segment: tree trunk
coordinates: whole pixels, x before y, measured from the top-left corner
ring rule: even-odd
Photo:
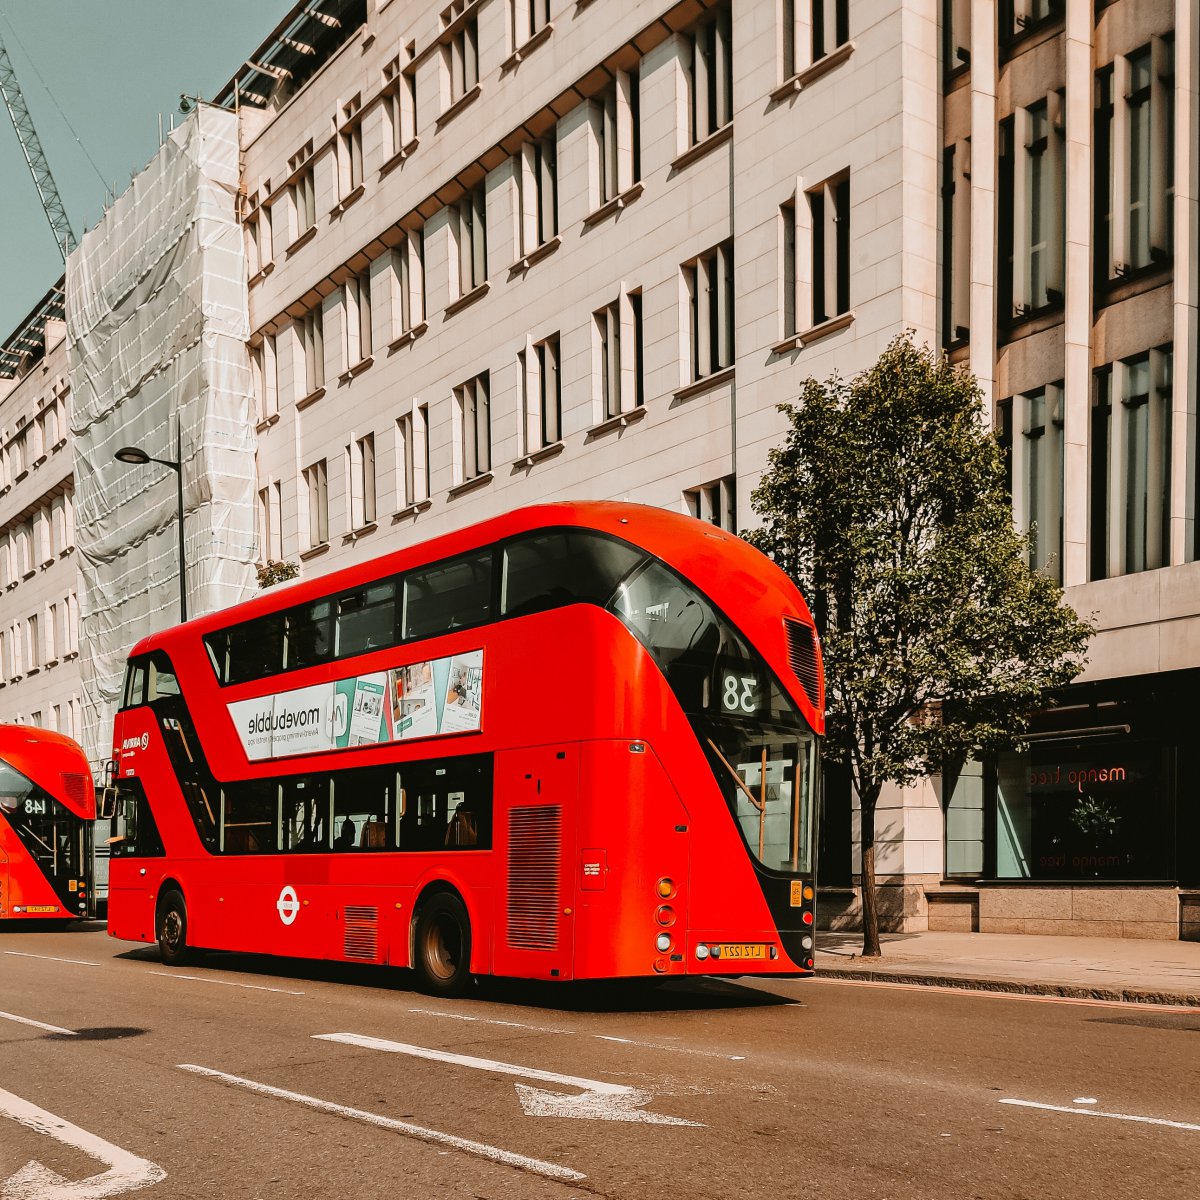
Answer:
[[[879,937],[877,899],[875,876],[875,811],[880,789],[878,785],[872,785],[860,795],[861,835],[861,857],[862,861],[861,878],[863,940],[862,957],[880,957],[882,952]]]

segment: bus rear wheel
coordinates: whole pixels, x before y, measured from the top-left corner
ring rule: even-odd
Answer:
[[[177,890],[173,889],[165,892],[159,903],[156,921],[156,931],[161,960],[164,964],[173,966],[183,964],[188,960],[189,950],[187,943],[187,911],[184,896]]]
[[[430,994],[449,997],[462,994],[470,980],[471,929],[467,911],[460,897],[450,892],[437,892],[424,902],[417,917],[414,940],[414,967],[421,990]]]

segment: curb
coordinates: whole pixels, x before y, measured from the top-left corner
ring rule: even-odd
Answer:
[[[865,968],[860,970],[820,966],[819,962],[816,968],[816,978],[869,981],[1021,995],[1034,995],[1135,1004],[1200,1009],[1200,995],[1159,991],[1082,986],[1035,981],[1022,981],[922,973],[899,970]]]

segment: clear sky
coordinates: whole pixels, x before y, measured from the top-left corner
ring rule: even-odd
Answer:
[[[178,115],[180,93],[213,97],[293,6],[291,0],[0,0],[0,30],[77,238],[102,216],[106,189],[124,192],[133,173],[143,168],[157,150],[160,112],[165,127],[172,112]],[[6,110],[0,105],[0,341],[5,340],[63,272],[61,259]],[[96,172],[68,127],[67,120],[100,170]]]

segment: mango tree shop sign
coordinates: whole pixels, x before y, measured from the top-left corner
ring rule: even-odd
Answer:
[[[1090,785],[1103,784],[1118,784],[1128,782],[1127,770],[1124,766],[1088,767],[1073,765],[1058,765],[1030,769],[1030,787],[1043,787],[1060,788],[1064,786],[1073,787],[1083,794]]]
[[[380,672],[350,677],[231,703],[227,707],[248,760],[255,761],[477,730],[481,728],[483,649]]]

